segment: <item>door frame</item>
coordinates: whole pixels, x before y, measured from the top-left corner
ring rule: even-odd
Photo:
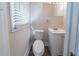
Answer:
[[[64,56],[68,56],[69,55],[69,51],[70,43],[69,45],[70,41],[70,36],[72,23],[72,10],[71,12],[72,8],[72,5],[74,5],[70,2],[68,2],[67,5],[65,18],[64,24],[65,22],[65,34],[64,45],[64,49],[63,54]]]
[[[0,29],[1,37],[0,41],[1,39],[1,44],[0,49],[1,47],[0,51],[1,49],[0,55],[3,56],[10,56],[10,49],[9,42],[10,44],[9,39],[9,33],[8,22],[7,18],[8,20],[7,16],[8,18],[7,14],[7,10],[8,12],[7,7],[7,3],[5,2],[4,2],[0,3],[0,5],[1,9],[0,7],[0,12],[1,16],[0,14],[1,18],[0,20],[1,26],[0,27],[1,31]]]
[[[79,42],[78,44],[79,38],[78,40],[79,29],[78,31],[79,27],[78,20],[79,22],[78,18],[79,20],[79,6],[78,8],[79,4],[79,3],[75,2],[74,3],[72,2],[68,2],[67,5],[67,9],[65,23],[65,29],[66,33],[65,33],[64,46],[64,51],[63,55],[66,56],[71,56],[71,52],[74,54],[72,55],[76,55],[74,56],[79,55],[78,51],[79,49],[78,50]]]

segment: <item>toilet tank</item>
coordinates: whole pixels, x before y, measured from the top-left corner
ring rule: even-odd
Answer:
[[[59,29],[55,30],[51,28],[49,28],[48,31],[48,45],[50,52],[52,56],[56,56],[63,55],[63,48],[64,42],[63,44],[64,40],[64,33],[65,33],[63,29]]]
[[[42,40],[43,38],[44,30],[34,30],[33,33],[34,31],[34,36],[36,40]]]

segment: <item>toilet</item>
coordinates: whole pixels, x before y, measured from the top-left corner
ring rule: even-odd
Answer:
[[[34,41],[32,51],[33,49],[33,54],[36,56],[42,56],[44,53],[44,44],[42,40],[43,39],[43,35],[44,31],[42,30],[35,30],[33,31],[34,35],[34,36],[36,40]]]

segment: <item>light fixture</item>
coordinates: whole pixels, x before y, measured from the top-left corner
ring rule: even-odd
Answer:
[[[53,4],[54,5],[58,3],[56,2],[48,2],[49,4]]]
[[[49,2],[50,5],[52,2]]]

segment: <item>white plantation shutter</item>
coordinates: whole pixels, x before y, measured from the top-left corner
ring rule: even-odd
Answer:
[[[12,25],[12,29],[17,29],[17,28],[22,26],[23,25],[27,23],[29,23],[29,4],[27,3],[23,3],[25,2],[21,3],[23,2],[13,2],[15,3],[10,3],[10,9],[11,13],[10,11],[11,15]]]

